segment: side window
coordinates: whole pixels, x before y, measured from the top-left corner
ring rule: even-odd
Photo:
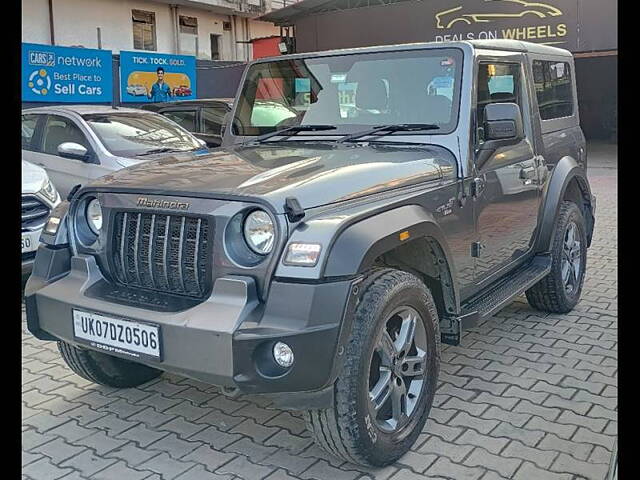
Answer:
[[[226,112],[225,108],[207,107],[202,108],[203,129],[203,133],[213,135],[220,135],[222,126]]]
[[[546,61],[534,60],[532,66],[533,70],[534,82],[540,115],[542,120],[547,120],[571,116],[573,115],[573,99],[570,66],[567,62]]]
[[[518,104],[522,110],[522,104],[520,92],[520,65],[513,63],[480,63],[478,68],[477,89],[477,125],[481,126],[484,119],[484,109],[487,104],[508,102]],[[483,132],[479,128],[481,137]]]
[[[190,132],[197,132],[196,125],[196,110],[185,110],[183,111],[165,111],[161,114],[178,124],[185,129]]]
[[[50,115],[47,119],[43,134],[43,152],[52,155],[58,155],[58,146],[63,143],[68,142],[77,143],[90,150],[90,146],[85,136],[78,126],[71,120],[63,116]]]
[[[38,115],[32,114],[26,114],[22,116],[21,128],[22,144],[22,149],[29,150],[35,150],[36,148],[33,144],[35,130],[38,118]]]

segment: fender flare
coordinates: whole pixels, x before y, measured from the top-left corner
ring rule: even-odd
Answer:
[[[555,221],[563,198],[570,182],[575,179],[578,183],[593,218],[593,212],[591,202],[591,190],[587,179],[586,172],[575,159],[569,156],[565,156],[560,159],[552,171],[550,180],[547,183],[543,192],[543,205],[541,206],[538,225],[539,229],[539,233],[537,236],[535,252],[540,253],[545,253],[549,250],[555,231]],[[586,233],[590,240],[593,227],[593,222],[586,218],[587,226],[590,230]]]
[[[408,241],[423,238],[430,238],[434,247],[439,250],[438,256],[444,257],[439,268],[446,268],[449,278],[446,286],[452,290],[455,307],[459,307],[459,295],[456,271],[453,267],[452,256],[447,244],[444,234],[431,213],[417,205],[405,205],[367,218],[349,226],[340,233],[331,246],[324,268],[323,277],[339,277],[360,274],[372,266],[376,258],[385,253]],[[409,238],[401,241],[400,233],[409,231]]]

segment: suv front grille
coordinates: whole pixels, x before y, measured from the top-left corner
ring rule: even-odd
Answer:
[[[113,226],[112,247],[112,267],[117,281],[123,285],[148,289],[192,297],[202,298],[208,292],[211,263],[210,254],[212,239],[212,229],[206,219],[186,216],[128,212],[116,212]]]
[[[22,217],[22,230],[34,229],[43,226],[50,213],[50,209],[43,201],[32,195],[22,196],[21,213]]]

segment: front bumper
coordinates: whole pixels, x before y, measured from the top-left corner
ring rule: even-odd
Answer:
[[[155,311],[88,296],[86,291],[96,284],[105,281],[92,255],[80,255],[69,258],[67,249],[68,274],[55,276],[55,268],[44,268],[48,264],[62,264],[65,260],[55,259],[65,252],[41,247],[36,267],[25,288],[28,329],[39,339],[60,340],[87,348],[99,350],[73,338],[72,309],[76,308],[119,318],[158,324],[161,329],[163,356],[161,361],[133,359],[140,363],[216,385],[236,388],[243,393],[271,393],[320,391],[334,383],[340,364],[339,346],[346,342],[345,310],[350,302],[353,280],[315,284],[273,281],[267,301],[263,303],[258,298],[254,281],[251,277],[230,276],[217,279],[211,295],[207,300],[188,309],[175,312]],[[271,349],[276,341],[285,341],[293,350],[296,362],[284,373],[275,369]],[[120,354],[113,354],[129,360],[133,358]]]
[[[22,276],[23,278],[29,275],[32,271],[35,258],[35,256],[31,255],[22,255]]]

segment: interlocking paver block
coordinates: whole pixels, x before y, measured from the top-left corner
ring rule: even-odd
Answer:
[[[552,452],[530,447],[518,441],[510,441],[508,446],[502,453],[503,456],[508,457],[513,457],[529,461],[533,463],[540,468],[547,469],[558,455],[557,452]]]
[[[137,467],[141,470],[148,470],[160,474],[163,480],[170,480],[183,473],[193,467],[196,464],[192,462],[187,462],[180,460],[175,460],[165,453],[161,453],[156,456],[146,461]]]
[[[28,465],[22,469],[22,474],[27,476],[34,480],[56,480],[74,471],[70,468],[61,468],[51,463],[49,458],[45,457]]]
[[[456,443],[461,444],[485,448],[485,449],[494,454],[499,454],[502,449],[509,443],[509,439],[493,437],[487,435],[483,435],[471,429],[467,429],[461,436],[456,439]]]
[[[480,478],[486,470],[480,467],[471,467],[465,466],[459,463],[453,463],[450,459],[443,456],[436,461],[429,469],[428,473],[430,478],[432,476],[440,476],[448,478],[454,478],[457,480],[474,480]]]
[[[495,455],[482,448],[477,448],[464,460],[464,464],[473,467],[475,466],[484,467],[498,472],[505,477],[510,478],[520,465],[522,462],[518,459],[507,458],[503,456]]]
[[[65,461],[60,464],[61,467],[71,467],[86,476],[89,476],[104,469],[110,465],[115,463],[116,459],[108,459],[97,456],[87,449],[81,453]]]
[[[196,465],[196,466],[178,476],[175,480],[231,480],[234,478],[230,475],[224,475],[213,473],[204,469],[204,467],[200,465]]]
[[[116,437],[135,441],[140,447],[145,448],[150,444],[169,434],[169,432],[162,432],[151,430],[142,424],[139,424],[134,427],[116,436]]]
[[[550,469],[553,471],[575,473],[589,479],[598,480],[605,478],[609,465],[607,464],[599,464],[589,463],[575,459],[565,454],[561,453],[555,461]]]
[[[119,461],[110,466],[91,476],[92,480],[142,480],[149,476],[149,472],[136,470],[127,465],[125,462]]]
[[[237,454],[220,452],[206,445],[202,445],[200,446],[183,457],[183,460],[194,462],[204,465],[209,471],[214,471],[221,466],[235,458]]]
[[[217,470],[216,473],[229,474],[236,475],[244,479],[259,479],[267,476],[271,472],[272,468],[255,464],[251,462],[244,456],[238,456],[224,465]]]
[[[57,438],[52,441],[34,448],[32,452],[41,453],[49,457],[54,464],[58,464],[86,450],[87,447],[71,445],[61,438]]]
[[[530,463],[524,462],[512,478],[516,480],[573,480],[573,475],[556,473],[541,469]]]
[[[290,474],[298,475],[303,471],[310,467],[316,460],[311,458],[307,458],[292,454],[282,450],[277,450],[271,455],[258,463],[269,466],[281,467],[288,471]]]
[[[278,450],[276,447],[266,446],[262,444],[254,442],[250,439],[245,437],[232,444],[224,448],[224,451],[241,454],[247,457],[252,461],[257,463],[271,455]]]

